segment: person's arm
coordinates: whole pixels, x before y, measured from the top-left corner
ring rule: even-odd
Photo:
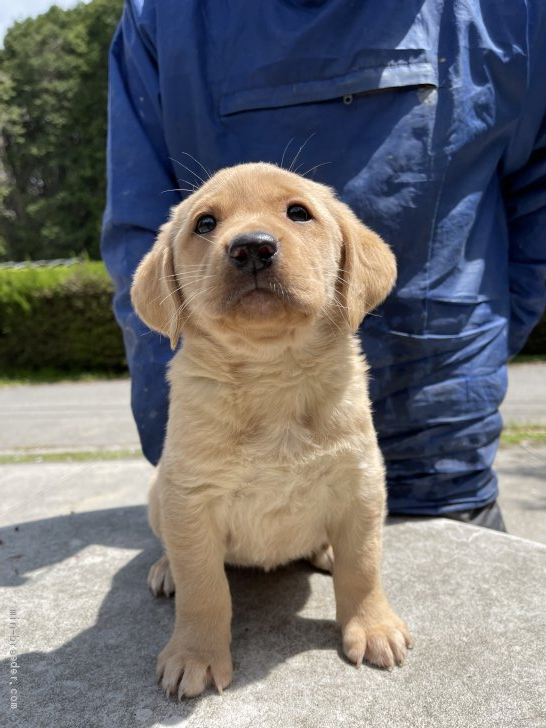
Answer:
[[[153,18],[137,17],[135,6],[128,1],[111,47],[109,90],[109,125],[107,151],[107,167],[108,187],[101,248],[103,258],[115,285],[114,312],[122,330],[132,381],[132,405],[144,454],[151,462],[156,463],[161,454],[168,407],[168,391],[165,376],[166,365],[172,355],[168,340],[147,329],[132,310],[129,294],[133,273],[140,260],[153,244],[157,230],[167,218],[170,207],[181,199],[177,193],[164,191],[178,186],[172,172],[163,132],[160,90],[153,40]]]
[[[546,96],[544,92],[544,79],[546,75],[546,13],[541,11],[544,18],[536,23],[537,32],[528,34],[535,39],[529,50],[529,81],[526,106],[523,110],[511,144],[506,154],[505,167],[508,172],[503,180],[510,239],[509,262],[511,309],[508,346],[510,357],[519,352],[546,309]]]

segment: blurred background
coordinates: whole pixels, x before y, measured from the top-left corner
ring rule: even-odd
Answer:
[[[64,1],[54,5],[49,0],[20,0],[16,3],[3,3],[0,14],[0,368],[7,379],[53,379],[66,373],[91,372],[106,374],[124,373],[125,364],[121,337],[111,311],[112,286],[100,260],[100,229],[105,196],[105,162],[108,56],[109,45],[122,10],[123,0]]]

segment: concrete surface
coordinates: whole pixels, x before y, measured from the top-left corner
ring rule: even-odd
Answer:
[[[3,558],[1,598],[6,622],[8,607],[16,611],[18,646],[18,710],[7,711],[7,692],[4,688],[4,707],[13,724],[33,728],[123,728],[167,726],[248,728],[253,727],[325,728],[367,726],[382,728],[484,728],[511,726],[542,728],[546,725],[545,660],[546,548],[531,542],[448,521],[400,523],[386,527],[384,566],[386,592],[411,626],[417,644],[403,667],[390,673],[367,667],[357,670],[340,656],[331,578],[300,564],[268,574],[250,570],[231,570],[229,575],[234,607],[233,636],[234,682],[221,697],[209,690],[203,697],[180,703],[166,698],[154,678],[155,657],[170,635],[173,622],[173,602],[154,599],[145,587],[146,570],[161,553],[147,526],[143,506],[87,512],[29,522],[1,531]],[[0,664],[5,689],[9,665],[5,658]]]
[[[499,502],[505,521],[507,529],[510,534],[546,544],[546,445],[523,444],[517,447],[504,448],[499,451],[496,461],[496,469],[499,479]]]
[[[0,524],[17,524],[27,521],[109,508],[145,504],[153,469],[142,457],[118,461],[100,461],[49,463],[11,464],[0,466]],[[523,445],[501,449],[497,457],[496,465],[500,486],[500,503],[509,533],[546,544],[546,445]]]
[[[144,505],[152,468],[142,459],[0,465],[0,600],[5,648],[0,655],[0,724],[30,728],[152,728],[164,726],[251,728],[333,728],[340,726],[375,728],[546,728],[546,545],[546,445],[528,444],[501,450],[497,462],[501,488],[501,504],[509,530],[526,538],[504,535],[441,519],[391,522],[385,529],[384,582],[392,602],[409,623],[417,643],[405,666],[390,673],[367,667],[356,671],[340,654],[331,579],[300,563],[268,575],[252,570],[231,570],[229,575],[234,604],[233,645],[235,680],[222,697],[209,690],[203,697],[181,703],[166,698],[154,678],[155,656],[169,637],[173,622],[173,602],[152,597],[145,587],[146,572],[161,551],[147,525]],[[0,389],[0,452],[136,448],[138,443],[128,408],[128,381]],[[546,424],[546,365],[511,367],[511,390],[503,409],[506,422]],[[8,650],[18,650],[16,667],[12,669]],[[10,698],[17,697],[17,710],[9,709]]]

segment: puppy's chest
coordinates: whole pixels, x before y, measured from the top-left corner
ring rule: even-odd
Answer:
[[[304,414],[297,418],[269,416],[274,413],[264,413],[263,416],[249,419],[245,426],[238,428],[236,424],[233,430],[234,449],[239,460],[250,465],[261,464],[280,465],[303,464],[321,457],[325,454],[329,447],[328,439],[322,432],[318,432],[308,416]]]
[[[226,474],[227,488],[223,497],[217,501],[217,515],[220,527],[227,536],[227,560],[233,563],[260,565],[267,568],[307,555],[320,546],[326,539],[326,524],[333,505],[332,481],[335,477],[335,466],[329,458],[319,458],[312,462],[286,465],[252,461],[236,465]]]
[[[247,428],[236,431],[228,440],[229,444],[216,450],[216,456],[207,460],[214,470],[218,465],[222,470],[226,485],[237,494],[259,493],[272,487],[279,493],[286,491],[295,492],[304,491],[309,483],[329,472],[341,451],[347,449],[347,442],[342,442],[336,437],[326,437],[300,423],[288,422],[271,424],[262,420]]]
[[[326,539],[326,525],[333,509],[341,505],[339,488],[341,476],[340,454],[335,447],[318,437],[305,426],[286,424],[281,431],[275,429],[260,437],[244,437],[226,464],[224,475],[224,493],[218,513],[222,529],[228,534],[227,561],[242,564],[257,564],[266,568],[307,555],[320,546]]]
[[[290,411],[280,401],[276,407],[247,409],[244,414],[217,408],[215,416],[210,418],[211,412],[203,412],[202,419],[193,415],[185,434],[181,461],[186,469],[185,488],[189,497],[209,504],[214,511],[218,527],[227,537],[227,560],[232,563],[261,565],[266,568],[310,554],[326,540],[326,525],[334,510],[343,506],[343,501],[351,492],[351,485],[344,476],[348,461],[352,462],[360,449],[358,439],[350,438],[344,428],[301,408]]]

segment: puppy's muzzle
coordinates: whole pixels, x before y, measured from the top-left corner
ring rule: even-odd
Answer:
[[[279,243],[271,234],[261,231],[256,231],[248,233],[244,233],[237,236],[232,240],[227,249],[227,253],[230,263],[237,269],[245,272],[254,274],[262,270],[271,266],[279,253]]]

